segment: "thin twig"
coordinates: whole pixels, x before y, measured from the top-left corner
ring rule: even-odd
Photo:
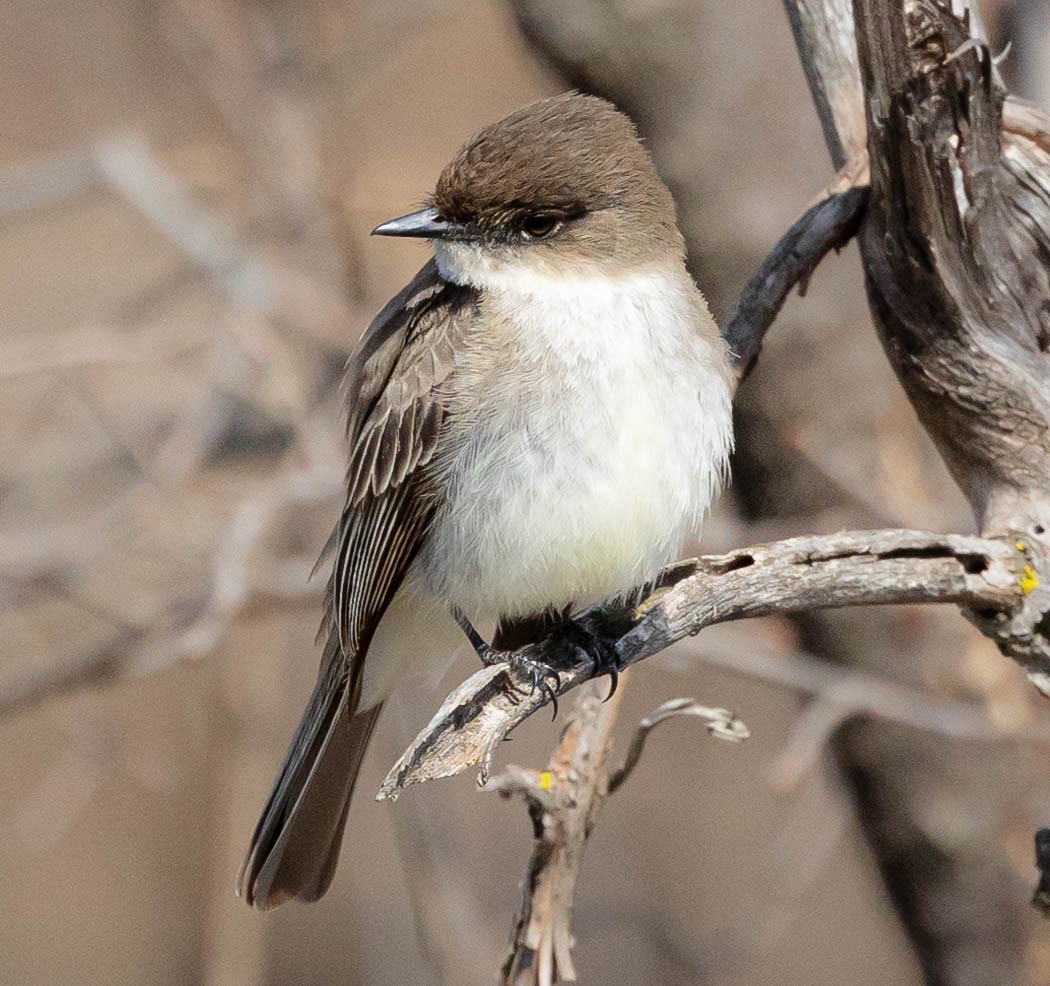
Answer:
[[[624,764],[610,776],[608,783],[608,793],[614,793],[632,773],[639,763],[648,735],[659,724],[673,718],[690,717],[699,718],[707,722],[707,731],[711,736],[731,742],[742,742],[751,736],[748,727],[729,710],[704,706],[689,698],[676,698],[663,703],[655,710],[640,721],[628,749]]]

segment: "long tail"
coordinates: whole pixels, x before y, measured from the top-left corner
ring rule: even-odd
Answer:
[[[354,783],[381,706],[358,712],[350,707],[349,687],[342,660],[326,660],[309,704],[288,751],[255,832],[238,880],[238,892],[250,905],[266,910],[292,899],[315,901],[325,893],[334,874]]]

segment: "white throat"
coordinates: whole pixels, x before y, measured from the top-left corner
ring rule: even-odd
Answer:
[[[681,260],[670,256],[662,263],[655,262],[634,268],[626,268],[618,264],[576,257],[551,256],[532,252],[528,249],[507,253],[475,243],[436,241],[435,258],[441,276],[451,282],[493,292],[504,292],[527,297],[541,296],[553,291],[589,292],[602,291],[611,283],[630,281],[656,273],[684,273]],[[692,282],[688,280],[688,286],[695,292]]]

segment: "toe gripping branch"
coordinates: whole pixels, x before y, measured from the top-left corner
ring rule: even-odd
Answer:
[[[577,654],[589,658],[592,663],[592,677],[598,677],[603,674],[610,675],[610,689],[604,701],[608,701],[616,692],[619,681],[619,675],[624,666],[615,644],[607,637],[568,619],[556,628],[555,646],[562,643]]]
[[[454,608],[453,615],[483,664],[488,667],[504,663],[524,674],[530,684],[529,693],[539,690],[553,708],[552,720],[558,716],[558,696],[563,681],[559,672],[579,662],[580,656],[590,660],[592,667],[591,677],[610,674],[611,684],[606,701],[615,693],[623,666],[615,646],[610,639],[578,624],[566,616],[553,625],[540,641],[544,650],[539,658],[527,657],[516,651],[505,651],[495,648],[485,640],[462,612]],[[570,653],[576,659],[570,663],[565,660]]]

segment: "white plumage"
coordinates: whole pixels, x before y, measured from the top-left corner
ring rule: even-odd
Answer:
[[[704,301],[684,267],[555,279],[523,266],[472,263],[477,251],[441,244],[437,254],[443,276],[480,287],[486,336],[473,338],[459,352],[449,400],[450,434],[437,464],[449,478],[449,502],[437,514],[422,553],[376,635],[365,670],[361,705],[380,700],[407,678],[441,672],[461,637],[447,612],[453,604],[476,621],[598,601],[639,585],[676,557],[723,484],[731,442],[731,390],[725,351]]]
[[[474,616],[519,615],[601,599],[636,586],[674,558],[721,486],[731,442],[731,395],[724,350],[702,297],[683,267],[558,278],[536,274],[524,265],[468,270],[446,262],[456,245],[441,245],[437,259],[446,278],[472,277],[482,291],[481,314],[493,337],[472,339],[458,357],[449,414],[452,429],[443,464],[454,478],[448,505],[438,513],[420,563],[429,590]],[[471,395],[459,407],[456,390]],[[478,394],[490,395],[479,407]]]

